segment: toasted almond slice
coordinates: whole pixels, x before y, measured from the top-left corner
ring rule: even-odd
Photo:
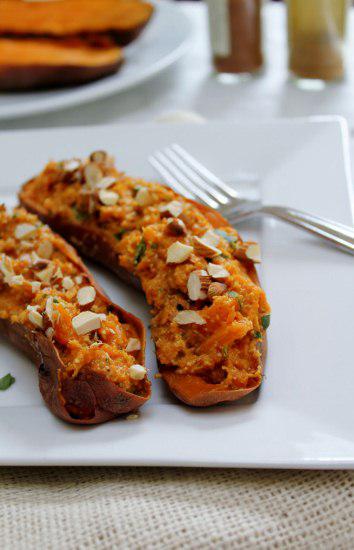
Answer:
[[[42,316],[37,310],[33,309],[32,308],[29,312],[28,317],[29,321],[34,325],[39,328],[43,328],[43,320]]]
[[[69,159],[71,160],[64,161],[63,166],[65,171],[72,172],[78,169],[79,168],[81,163],[80,162],[78,159]]]
[[[159,210],[160,210],[161,214],[166,214],[175,218],[176,218],[182,213],[184,208],[183,204],[179,201],[178,200],[174,200],[164,205],[160,206]]]
[[[215,296],[219,296],[224,294],[227,288],[228,287],[224,284],[219,282],[214,282],[209,285],[208,290],[208,296],[209,298],[213,298]]]
[[[137,351],[141,349],[141,345],[139,339],[135,338],[129,338],[126,348],[126,351],[129,352]]]
[[[36,275],[42,282],[46,283],[50,283],[56,267],[54,263],[50,263],[46,268],[36,274]]]
[[[190,273],[187,284],[188,294],[189,298],[193,301],[204,299],[208,296],[204,291],[204,290],[211,281],[211,279],[208,274],[205,270],[197,270]]]
[[[50,321],[53,321],[53,297],[51,296],[49,296],[46,301],[45,310],[45,312],[47,316]]]
[[[76,284],[80,285],[82,283],[83,279],[84,278],[80,275],[79,275],[75,277],[75,280]]]
[[[34,293],[38,292],[38,291],[41,287],[41,282],[37,281],[34,281],[30,282],[32,288],[32,292]]]
[[[83,311],[72,319],[72,325],[74,329],[78,335],[83,335],[91,332],[100,328],[101,326],[101,319],[99,315],[91,311]]]
[[[52,241],[47,240],[41,242],[38,248],[37,253],[41,258],[48,259],[52,256],[53,252],[53,246],[51,242]]]
[[[135,380],[142,380],[145,378],[146,374],[146,370],[143,366],[138,364],[133,364],[135,365],[130,366],[128,370],[129,377]]]
[[[54,335],[54,331],[53,327],[48,327],[46,331],[45,332],[46,337],[50,339],[52,339]]]
[[[204,318],[199,315],[196,311],[192,310],[185,310],[177,313],[175,317],[174,316],[174,321],[176,322],[180,325],[195,324],[202,325],[206,324],[206,322]]]
[[[107,189],[113,185],[115,182],[116,184],[116,178],[109,176],[105,176],[107,177],[103,177],[97,184],[96,187],[99,189],[103,189],[103,190]]]
[[[193,241],[194,243],[194,248],[197,254],[204,257],[213,257],[217,256],[221,254],[221,251],[215,247],[210,245],[203,241],[203,239],[196,236],[195,236]]]
[[[10,285],[8,286],[21,286],[25,281],[24,277],[21,275],[13,275],[10,279],[8,284]]]
[[[91,153],[90,157],[89,157],[92,162],[97,163],[105,163],[108,157],[108,153],[102,150],[98,150]]]
[[[63,275],[62,271],[60,267],[59,266],[54,275],[55,280],[56,279],[63,279]]]
[[[101,320],[101,321],[105,321],[107,319],[107,315],[103,313],[99,313],[98,315]]]
[[[214,230],[210,229],[206,231],[206,233],[202,236],[201,240],[206,244],[212,247],[217,247],[220,242],[220,236],[213,231]]]
[[[139,205],[139,206],[143,206],[142,207],[151,205],[153,201],[152,195],[150,189],[146,187],[140,187],[135,197],[135,199]]]
[[[80,288],[77,294],[77,298],[79,305],[83,306],[91,303],[95,301],[96,295],[96,291],[94,287],[92,286],[85,286],[81,288]]]
[[[37,227],[35,225],[27,223],[23,223],[16,226],[14,233],[15,238],[19,239],[19,240],[31,237],[37,231]]]
[[[69,276],[65,276],[62,281],[62,286],[65,290],[69,290],[74,287],[74,282],[72,278]]]
[[[98,194],[100,202],[104,205],[107,206],[112,206],[116,205],[119,199],[119,194],[113,191],[109,191],[104,189],[101,189]]]
[[[261,252],[260,245],[257,243],[253,243],[249,244],[246,250],[246,257],[251,260],[255,263],[261,263]]]
[[[4,254],[1,255],[0,269],[5,278],[5,282],[13,276],[14,276],[14,273],[11,258],[7,256]]]
[[[216,264],[212,263],[208,263],[207,270],[209,274],[211,277],[217,279],[230,277],[230,272],[221,265]]]
[[[167,263],[181,263],[187,260],[190,256],[193,250],[193,246],[186,245],[178,241],[177,241],[168,248],[167,253]]]
[[[125,417],[125,419],[129,421],[133,421],[139,419],[139,414],[135,414],[137,413],[133,414],[130,414]]]
[[[96,163],[92,162],[91,162],[86,165],[84,169],[84,173],[85,179],[87,184],[91,189],[95,187],[103,177],[103,174],[100,168]]]
[[[37,253],[34,251],[33,250],[30,254],[30,257],[32,266],[37,267],[44,267],[49,264],[49,260],[39,257]]]
[[[172,235],[178,236],[182,236],[187,234],[186,227],[183,221],[177,218],[168,218],[166,228],[167,232]]]

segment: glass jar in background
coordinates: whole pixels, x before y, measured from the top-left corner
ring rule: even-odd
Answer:
[[[341,80],[344,76],[344,43],[346,22],[349,3],[349,0],[287,0],[288,24],[289,69],[294,76],[300,79],[315,79],[325,81]]]
[[[216,71],[222,75],[234,76],[236,80],[241,76],[246,76],[258,71],[262,66],[263,62],[261,38],[261,0],[206,0],[208,7],[210,38],[213,57],[213,63]]]

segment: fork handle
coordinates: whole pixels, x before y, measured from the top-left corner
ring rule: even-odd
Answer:
[[[332,242],[342,249],[353,254],[354,254],[354,229],[349,226],[310,214],[291,208],[279,206],[262,206],[260,211],[265,214],[270,215],[292,224],[319,236],[328,241]]]

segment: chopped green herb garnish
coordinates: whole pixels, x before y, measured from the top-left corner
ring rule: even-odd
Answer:
[[[228,357],[229,349],[228,351],[228,346],[223,346],[222,349],[222,357],[225,359],[229,358]]]
[[[88,218],[88,214],[84,212],[80,211],[75,207],[73,208],[74,214],[75,216],[78,221],[84,221]]]
[[[253,334],[254,338],[258,339],[262,339],[262,333],[259,331],[254,331]]]
[[[152,243],[151,246],[151,248],[155,250],[158,249],[158,243]]]
[[[7,390],[15,381],[15,378],[9,373],[1,378],[0,379],[0,390],[3,391]]]
[[[122,237],[124,233],[126,233],[127,230],[123,228],[121,228],[118,232],[114,234],[114,235],[117,240],[121,240]]]
[[[142,239],[138,245],[136,251],[134,259],[134,265],[138,265],[141,260],[143,257],[146,251],[146,243],[144,239]]]
[[[262,326],[265,330],[269,327],[270,323],[270,314],[268,314],[261,317],[261,322]]]
[[[230,291],[227,293],[230,297],[234,298],[238,298],[239,296],[240,295],[236,292],[234,291]]]
[[[59,303],[59,301],[55,296],[53,299],[53,303]]]
[[[221,257],[225,259],[230,259],[230,256],[226,254],[222,253],[221,252],[220,257]]]

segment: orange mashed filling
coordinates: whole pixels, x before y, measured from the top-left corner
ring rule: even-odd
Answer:
[[[151,309],[152,317],[151,327],[159,363],[166,368],[174,368],[180,374],[196,374],[211,383],[221,384],[224,388],[246,388],[254,385],[262,376],[262,339],[269,322],[270,309],[264,292],[250,275],[250,261],[242,261],[236,257],[244,245],[237,231],[225,223],[225,227],[218,228],[220,240],[217,246],[222,253],[212,260],[202,256],[194,249],[187,260],[178,264],[168,264],[166,260],[168,248],[177,241],[193,247],[194,236],[200,237],[213,227],[209,220],[194,204],[178,195],[172,190],[158,183],[148,183],[117,171],[109,157],[104,155],[96,162],[102,177],[113,179],[108,191],[118,194],[117,203],[105,206],[100,199],[99,187],[90,186],[85,179],[85,168],[90,161],[78,161],[78,167],[71,171],[65,162],[50,162],[42,173],[30,183],[30,194],[43,197],[43,206],[49,214],[61,217],[67,222],[83,224],[88,232],[93,228],[100,228],[117,254],[119,264],[133,276],[139,278]],[[196,270],[206,270],[210,261],[225,268],[229,275],[221,281],[227,286],[225,294],[204,300],[192,301],[188,297],[187,284],[190,273]],[[181,236],[171,235],[166,227],[171,220],[160,212],[163,207],[176,200],[182,205],[182,212],[177,216],[185,225],[185,234]],[[206,323],[181,325],[174,319],[180,310],[195,310]],[[148,203],[143,205],[138,199],[138,191],[143,188],[148,190]]]

